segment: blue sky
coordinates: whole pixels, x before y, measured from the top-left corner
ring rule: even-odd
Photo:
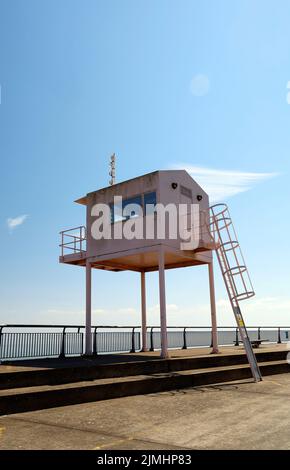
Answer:
[[[290,258],[287,244],[290,225],[288,201],[290,193],[290,108],[287,102],[287,84],[290,79],[290,34],[289,25],[290,5],[288,1],[244,0],[197,1],[147,0],[130,1],[62,0],[0,0],[0,73],[1,95],[0,118],[1,192],[1,247],[0,322],[83,323],[85,274],[82,269],[58,264],[58,231],[81,224],[85,221],[84,208],[72,203],[77,198],[108,183],[108,157],[116,151],[118,181],[155,170],[178,167],[189,169],[214,197],[227,198],[257,295],[255,299],[243,303],[247,324],[290,324]],[[93,322],[101,324],[139,324],[139,276],[134,273],[116,274],[96,271],[94,275]],[[206,325],[210,318],[206,268],[187,269],[167,272],[168,319],[171,324]],[[234,323],[218,269],[216,271],[219,325]],[[158,285],[156,273],[148,275],[148,314],[150,323],[158,323]]]

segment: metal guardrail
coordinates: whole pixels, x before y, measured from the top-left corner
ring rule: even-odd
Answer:
[[[61,249],[61,254],[62,258],[65,254],[78,253],[82,253],[86,251],[86,228],[83,226],[80,226],[65,230],[60,232],[61,242],[59,246]]]
[[[73,355],[82,354],[83,350],[83,333],[71,333],[29,332],[10,332],[1,334],[0,359],[11,358],[51,357],[56,356],[63,357]]]
[[[7,324],[0,326],[0,360],[11,359],[49,357],[81,356],[84,352],[84,325],[41,325]],[[140,351],[142,346],[141,341],[140,326],[92,326],[92,333],[93,355],[105,353],[130,352],[134,353]],[[195,326],[173,326],[168,328],[168,347],[172,349],[186,349],[194,347],[212,347],[211,327]],[[279,344],[290,340],[290,327],[279,327],[267,326],[261,327],[248,327],[249,338],[253,340],[266,339],[270,342]],[[219,345],[239,345],[240,341],[238,328],[231,326],[218,327]],[[160,326],[147,326],[147,344],[150,351],[161,349]]]

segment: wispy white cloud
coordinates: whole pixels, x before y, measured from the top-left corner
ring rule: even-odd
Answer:
[[[258,311],[262,313],[268,312],[273,313],[278,311],[281,312],[290,312],[290,300],[285,298],[277,297],[255,297],[249,304],[247,308],[249,312],[256,312]]]
[[[290,91],[288,91],[286,97],[286,101],[289,106],[290,104]],[[290,81],[288,81],[287,84],[286,88],[288,89],[286,90],[290,90]]]
[[[123,307],[118,309],[117,308],[117,313],[124,314],[134,314],[136,313],[136,309],[135,308],[127,307]]]
[[[264,325],[274,326],[277,325],[283,326],[289,324],[290,300],[284,297],[256,296],[249,301],[243,302],[242,309],[247,326]],[[194,307],[194,316],[192,305],[188,306],[181,306],[173,304],[167,304],[167,317],[168,325],[195,326],[193,325],[206,326],[210,326],[211,322],[210,311],[210,302],[196,304]],[[235,326],[235,320],[229,299],[225,297],[221,297],[216,300],[218,324],[220,327],[225,326]],[[148,308],[148,325],[154,325],[159,324],[159,306],[155,305]]]
[[[227,170],[221,170],[199,166],[184,164],[180,164],[178,165],[174,165],[174,168],[185,169],[208,194],[212,203],[221,202],[233,196],[251,190],[256,184],[279,175],[277,173],[262,173],[246,172]]]
[[[14,218],[8,218],[7,221],[7,225],[10,230],[14,230],[17,227],[23,224],[27,218],[29,216],[25,214],[23,215],[21,215]]]
[[[247,326],[261,325],[276,326],[274,325],[284,326],[289,324],[290,300],[284,297],[256,296],[249,301],[243,302],[242,309]],[[235,323],[229,300],[226,298],[220,298],[217,302],[217,312],[219,320],[222,324],[232,325]]]
[[[156,304],[148,308],[148,312],[151,313],[157,313],[159,314],[160,309],[159,304]],[[166,307],[167,311],[178,311],[179,307],[175,304],[166,304]]]
[[[243,303],[242,308],[246,324],[250,326],[261,325],[267,325],[271,326],[278,325],[283,326],[289,324],[290,301],[288,298],[276,296],[256,296],[249,301]],[[167,321],[169,326],[210,326],[211,322],[210,313],[210,304],[209,300],[203,303],[197,303],[194,307],[194,315],[192,305],[186,306],[187,305],[167,304]],[[116,309],[105,308],[99,309],[94,309],[92,313],[92,323],[95,325],[140,325],[141,317],[140,309],[129,306]],[[84,312],[80,307],[79,311],[75,310],[51,309],[41,312],[41,316],[40,323],[52,323],[59,324],[67,321],[72,324],[84,324]],[[229,299],[225,297],[219,297],[216,302],[218,323],[219,327],[226,326],[235,326],[235,320]],[[148,326],[152,326],[159,325],[160,319],[159,304],[148,305],[147,312],[147,322]]]

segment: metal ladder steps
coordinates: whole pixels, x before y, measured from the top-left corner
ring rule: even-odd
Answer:
[[[142,375],[98,380],[51,386],[43,386],[0,390],[0,415],[4,415],[58,407],[123,397],[155,393],[191,387],[210,385],[238,380],[248,379],[252,377],[251,370],[248,364],[241,365],[193,370],[171,372],[148,375]],[[286,360],[262,362],[260,366],[264,376],[290,372],[290,367]]]
[[[5,372],[0,372],[0,390],[7,389],[29,387],[47,385],[59,385],[69,383],[75,383],[90,380],[152,374],[196,369],[239,365],[240,364],[247,364],[247,358],[244,350],[239,350],[234,354],[223,354],[194,357],[173,358],[166,360],[157,359],[146,361],[135,361],[123,363],[113,364],[94,365],[85,367],[73,367],[29,370],[25,371]],[[286,360],[287,350],[281,350],[273,351],[261,350],[256,352],[257,361],[261,362],[282,360]]]

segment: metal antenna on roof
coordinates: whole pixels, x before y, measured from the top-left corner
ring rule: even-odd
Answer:
[[[115,183],[115,167],[116,157],[114,152],[110,159],[110,169],[109,174],[111,177],[111,178],[109,182],[110,185],[114,185]]]

